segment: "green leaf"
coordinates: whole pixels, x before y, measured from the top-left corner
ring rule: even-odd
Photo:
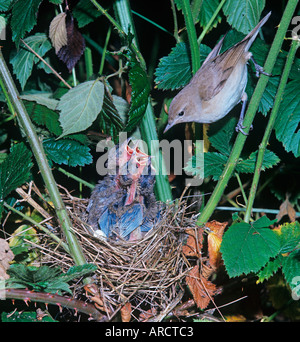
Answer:
[[[97,266],[93,264],[85,264],[83,265],[78,265],[70,267],[67,273],[61,274],[59,278],[61,280],[65,282],[68,282],[72,280],[86,275],[96,271],[97,270]]]
[[[228,23],[234,28],[239,31],[245,34],[249,33],[258,23],[260,19],[261,13],[265,6],[265,0],[259,0],[261,1],[253,0],[242,0],[244,1],[236,0],[227,0],[223,7],[223,11],[227,18]]]
[[[283,258],[282,265],[282,271],[286,280],[290,287],[292,291],[294,297],[292,298],[299,299],[300,297],[300,250],[298,249],[289,254],[288,256]]]
[[[82,83],[71,89],[64,95],[62,97],[58,105],[58,110],[60,110],[60,122],[63,129],[63,133],[60,137],[70,134],[79,132],[84,130],[91,126],[91,125],[96,119],[102,108],[104,96],[104,84],[96,79],[95,81],[89,81]]]
[[[281,268],[282,256],[280,255],[278,255],[275,259],[268,262],[265,267],[264,267],[259,271],[258,276],[258,282],[263,282],[263,281],[268,279],[274,274],[278,271],[279,268]]]
[[[17,311],[11,312],[13,313],[2,312],[1,317],[1,321],[4,322],[59,322],[55,320],[49,315],[44,316],[41,318],[37,318],[37,312],[31,311],[33,312],[20,311],[22,312]]]
[[[144,115],[148,104],[150,91],[150,85],[148,77],[144,69],[135,61],[133,66],[129,72],[129,82],[132,88],[131,99],[131,104],[130,109],[128,115],[128,121],[125,129],[129,132],[136,128],[136,127]]]
[[[47,156],[54,162],[58,164],[64,164],[72,167],[81,166],[87,165],[92,163],[92,156],[90,153],[90,148],[81,144],[77,141],[70,139],[62,139],[58,140],[50,138],[43,141],[43,145]]]
[[[275,232],[277,235],[280,242],[281,247],[280,252],[281,254],[292,252],[295,248],[300,246],[300,224],[297,220],[296,222],[288,223],[283,224],[280,228],[275,230]]]
[[[96,10],[95,6],[89,1],[84,0],[80,0],[75,7],[72,12],[73,16],[76,18],[78,25],[79,28],[83,27],[88,24],[92,22],[102,14],[101,12]]]
[[[2,0],[0,3],[0,11],[3,12],[7,11],[8,10],[10,6],[13,1],[14,0]]]
[[[35,63],[39,62],[39,59],[30,51],[25,47],[22,46],[14,57],[11,61],[11,63],[13,66],[13,71],[19,81],[21,86],[23,90],[27,81],[31,74],[33,67]],[[28,37],[24,40],[34,51],[42,57],[51,49],[51,45],[46,35],[42,33],[36,33],[35,35]]]
[[[275,233],[270,229],[265,227],[255,228],[253,224],[252,225],[244,222],[234,224],[225,232],[221,246],[221,252],[228,275],[232,277],[259,271],[268,262],[270,258],[274,257],[280,252],[280,243]]]
[[[22,143],[20,143],[15,145],[11,148],[10,152],[6,159],[0,164],[0,198],[2,199],[6,197],[9,193],[29,180],[31,175],[30,170],[32,166],[32,154],[28,148]]]
[[[48,108],[47,107],[37,103],[36,102],[23,100],[23,102],[29,115],[34,122],[38,125],[44,126],[53,134],[57,136],[58,136],[63,133],[58,119],[59,119],[59,114],[54,111]]]
[[[229,156],[231,152],[236,135],[235,130],[238,120],[237,116],[232,116],[228,115],[223,119],[218,121],[214,124],[210,125],[208,134],[209,136],[209,140],[212,146],[217,150],[223,154]]]
[[[251,153],[248,159],[240,160],[238,162],[236,169],[237,172],[242,173],[254,173],[255,167],[258,151],[256,151]],[[264,171],[268,168],[271,168],[276,165],[280,162],[280,160],[274,152],[267,150],[265,150],[264,157],[262,165],[261,170]]]
[[[287,84],[282,102],[281,103],[274,127],[277,139],[282,143],[284,147],[287,152],[292,152],[296,158],[300,156],[300,132],[299,128],[300,116],[300,99],[298,95],[300,91],[300,85],[299,80],[293,80]]]
[[[205,28],[219,5],[219,1],[217,0],[202,0],[200,4],[199,12],[198,17],[201,27]],[[212,24],[211,29],[217,26],[217,24],[221,21],[221,17],[218,15]]]
[[[13,40],[18,44],[19,43],[19,39],[24,37],[25,33],[30,31],[35,26],[37,19],[37,15],[38,9],[42,0],[28,0],[26,1],[22,0],[18,0],[14,2],[12,10],[12,17],[11,21],[12,35]]]
[[[182,42],[180,42],[173,48],[168,56],[161,58],[158,67],[155,72],[155,81],[158,89],[168,90],[168,89],[172,90],[181,88],[188,84],[192,77],[192,72],[190,56],[188,45]],[[201,44],[200,47],[201,65],[211,50],[208,46]]]

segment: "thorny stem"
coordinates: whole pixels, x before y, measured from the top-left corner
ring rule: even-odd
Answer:
[[[217,184],[206,206],[200,215],[197,221],[198,226],[206,223],[212,214],[220,199],[236,166],[246,140],[247,136],[239,132],[229,158]],[[298,2],[298,0],[290,0],[287,5],[279,25],[277,32],[265,63],[264,69],[267,73],[271,73],[277,58],[279,52],[285,37],[286,32],[291,21],[294,12]],[[250,127],[253,121],[262,96],[268,81],[268,77],[264,75],[261,75],[249,104],[244,120],[245,132],[249,134]]]
[[[47,304],[57,305],[61,307],[65,307],[90,315],[94,319],[98,321],[106,321],[107,317],[98,311],[93,304],[89,303],[76,299],[56,294],[39,292],[32,291],[25,289],[17,289],[9,288],[7,289],[1,290],[1,299],[23,300],[27,304],[28,301],[41,302]]]
[[[37,135],[24,105],[20,98],[20,96],[5,61],[0,49],[0,77],[2,81],[2,88],[3,86],[13,106],[14,112],[18,119],[19,124],[24,131],[36,160],[40,171],[56,211],[57,217],[61,227],[66,237],[71,256],[77,265],[81,265],[86,263],[86,261],[78,241],[72,230],[72,224],[59,192],[57,185],[50,168],[42,144]]]
[[[247,204],[245,216],[244,221],[248,223],[251,217],[251,213],[255,198],[256,194],[256,190],[258,185],[262,165],[266,148],[278,113],[279,107],[283,97],[284,90],[286,86],[295,55],[299,46],[299,40],[293,40],[286,62],[278,88],[273,107],[270,116],[261,144],[260,143],[254,174]]]

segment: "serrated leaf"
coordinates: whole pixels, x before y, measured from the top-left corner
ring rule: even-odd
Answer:
[[[285,254],[283,253],[288,253],[292,251],[298,246],[300,245],[300,224],[298,221],[291,223],[286,223],[278,227],[278,228],[274,230],[278,237],[281,246],[280,253]]]
[[[219,1],[217,0],[202,0],[200,4],[199,12],[198,17],[201,27],[205,28],[219,5]],[[221,21],[221,17],[218,15],[215,19],[211,26],[211,28],[216,27],[219,22]]]
[[[52,44],[55,49],[56,55],[60,49],[64,46],[67,45],[67,39],[66,18],[66,14],[67,13],[63,12],[54,17],[54,18],[51,22],[49,28],[49,37],[51,40]]]
[[[37,15],[38,9],[42,0],[28,0],[26,1],[22,0],[18,0],[14,2],[12,10],[12,17],[11,21],[12,35],[13,40],[18,44],[19,43],[19,39],[24,37],[25,33],[30,31],[35,25],[37,20]]]
[[[0,164],[0,198],[2,199],[6,197],[9,193],[29,180],[31,175],[30,170],[33,164],[31,160],[32,154],[28,148],[22,143],[19,143],[11,148],[10,152],[6,159]]]
[[[208,133],[210,142],[213,147],[220,152],[225,155],[229,156],[233,147],[234,139],[236,135],[235,130],[238,120],[237,116],[227,116],[223,119],[218,121],[212,125],[210,125]]]
[[[277,139],[282,143],[284,147],[287,152],[292,152],[296,158],[300,156],[300,132],[299,128],[300,116],[300,99],[298,95],[300,91],[300,85],[299,80],[293,80],[287,84],[281,104],[279,110],[274,127]]]
[[[65,273],[60,275],[59,279],[65,282],[68,282],[76,278],[78,278],[96,271],[97,270],[97,266],[93,264],[85,264],[83,265],[73,266],[69,268],[69,270]]]
[[[27,100],[23,101],[28,113],[31,118],[37,125],[41,125],[46,127],[51,133],[57,136],[59,136],[62,132],[62,130],[60,126],[58,121],[59,117],[58,113],[44,106],[33,101],[25,101]]]
[[[293,299],[299,299],[300,297],[300,250],[298,249],[289,254],[288,256],[283,258],[282,265],[282,271],[286,280],[290,287],[292,291],[293,295]]]
[[[273,260],[269,261],[263,269],[259,271],[258,276],[258,282],[263,282],[263,281],[268,279],[274,274],[278,271],[279,268],[281,268],[282,257],[283,256],[279,255]]]
[[[224,234],[221,246],[221,251],[227,273],[231,278],[243,274],[248,274],[251,272],[258,272],[268,262],[270,258],[274,257],[280,252],[280,243],[275,233],[268,228],[255,228],[251,225],[245,222],[241,222],[232,225]]]
[[[81,166],[87,165],[92,163],[92,156],[90,153],[90,148],[81,144],[77,141],[69,139],[62,139],[58,140],[54,139],[44,139],[43,144],[44,148],[47,155],[52,161],[58,164],[64,164],[72,167]]]
[[[12,60],[10,61],[13,67],[13,71],[19,81],[23,90],[28,79],[31,74],[33,67],[35,63],[39,62],[39,59],[30,51],[25,47],[21,46],[19,50]],[[36,53],[42,57],[51,49],[51,45],[47,38],[46,34],[40,33],[36,33],[35,35],[25,38],[24,42],[30,46]]]
[[[52,97],[53,94],[51,93],[39,91],[31,91],[29,92],[25,92],[20,96],[22,100],[33,101],[46,107],[55,111],[58,105],[58,103],[60,102]]]
[[[234,28],[239,31],[246,34],[250,32],[258,23],[260,19],[261,13],[265,6],[265,0],[259,0],[261,1],[253,0],[242,0],[244,1],[236,0],[227,0],[223,7],[223,11],[227,18],[228,23]]]
[[[188,45],[182,42],[180,42],[173,48],[168,56],[161,58],[158,67],[155,72],[155,82],[158,89],[168,90],[168,89],[172,90],[181,88],[185,86],[190,80],[192,76],[192,72],[190,56],[189,52]],[[211,50],[208,46],[201,44],[200,47],[201,65]]]
[[[12,0],[2,0],[0,4],[0,11],[2,12],[6,12],[9,8],[11,4],[14,1]]]
[[[99,11],[95,10],[95,6],[89,1],[84,0],[80,0],[75,7],[72,12],[78,23],[78,27],[80,28],[92,22],[97,18],[103,14]]]
[[[139,64],[135,63],[135,65],[130,69],[129,74],[129,81],[132,88],[131,99],[131,104],[130,109],[128,115],[128,121],[126,126],[126,130],[130,132],[136,127],[142,118],[146,110],[148,104],[150,91],[150,85],[148,77],[144,70]]]
[[[248,159],[240,160],[238,162],[236,167],[236,171],[240,173],[254,173],[257,157],[258,151],[251,153]],[[271,168],[276,165],[280,162],[280,160],[274,152],[267,150],[265,150],[263,162],[261,168],[262,171],[264,171],[268,168]]]
[[[96,119],[102,108],[104,96],[104,84],[97,80],[95,81],[89,81],[82,83],[68,91],[61,99],[58,106],[58,110],[60,110],[60,122],[63,129],[63,133],[60,137],[70,134],[79,132],[84,130],[91,126],[91,125]]]

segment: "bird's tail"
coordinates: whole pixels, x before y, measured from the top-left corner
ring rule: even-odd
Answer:
[[[271,10],[257,25],[243,40],[241,43],[246,41],[248,40],[247,44],[244,51],[248,51],[252,44],[256,38],[259,32],[259,30],[266,22],[269,18],[271,14]]]

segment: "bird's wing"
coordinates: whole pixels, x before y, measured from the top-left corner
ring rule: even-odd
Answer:
[[[143,208],[141,204],[136,204],[122,215],[119,221],[119,225],[120,233],[121,237],[126,238],[128,238],[131,232],[132,232],[136,229],[142,224],[143,220]]]
[[[191,82],[197,82],[199,89],[199,93],[202,100],[208,101],[219,93],[223,88],[226,82],[232,73],[235,67],[241,58],[244,52],[247,41],[243,40],[244,41],[238,43],[223,53],[210,60],[201,67],[195,75]]]
[[[98,222],[100,230],[104,232],[106,236],[110,236],[113,229],[116,224],[116,214],[112,212],[107,208],[106,208],[99,218]]]

